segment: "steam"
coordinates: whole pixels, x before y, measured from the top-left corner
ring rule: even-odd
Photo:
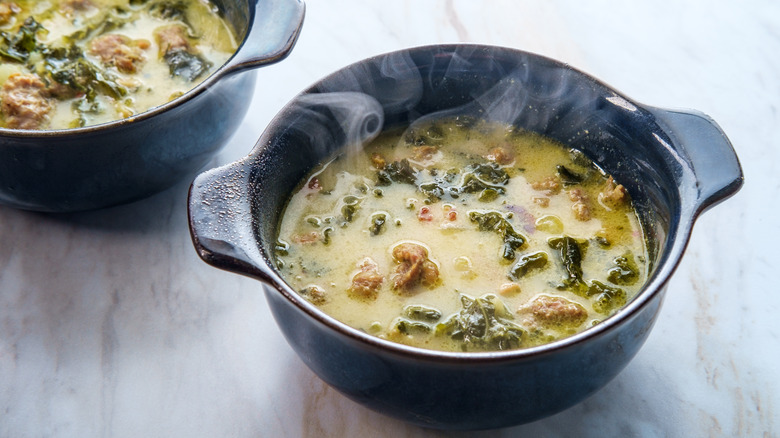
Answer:
[[[580,133],[575,130],[587,122],[586,117],[595,104],[593,99],[583,99],[583,95],[594,92],[574,85],[578,82],[569,80],[577,73],[558,64],[535,61],[521,52],[508,54],[502,49],[465,45],[415,49],[382,55],[350,66],[324,79],[309,92],[298,97],[294,108],[298,115],[296,129],[305,132],[313,146],[329,152],[346,146],[358,149],[375,138],[385,127],[407,125],[409,130],[434,119],[464,116],[517,126],[552,136],[565,143]]]

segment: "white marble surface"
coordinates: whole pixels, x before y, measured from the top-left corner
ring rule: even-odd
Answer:
[[[260,70],[253,106],[237,134],[211,165],[226,163],[246,154],[271,118],[292,96],[320,77],[347,64],[378,53],[424,44],[465,41],[510,46],[561,59],[603,80],[637,100],[656,106],[695,108],[712,116],[731,138],[744,168],[747,183],[739,194],[700,217],[683,261],[671,282],[662,313],[644,348],[622,374],[597,394],[567,411],[534,423],[498,431],[449,434],[417,428],[376,414],[342,397],[315,377],[288,347],[272,319],[258,282],[211,268],[198,258],[189,239],[185,207],[188,180],[154,197],[132,204],[90,213],[50,215],[0,208],[0,437],[302,437],[575,436],[780,436],[780,282],[780,232],[776,194],[780,188],[780,5],[773,1],[663,0],[636,2],[560,0],[545,1],[309,0],[305,26],[294,53],[282,63]]]

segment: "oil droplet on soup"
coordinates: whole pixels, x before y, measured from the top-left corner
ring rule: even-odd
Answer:
[[[279,271],[293,288],[328,314],[353,327],[382,338],[416,347],[452,351],[491,351],[531,347],[564,338],[599,323],[629,302],[645,282],[648,268],[646,242],[627,190],[582,154],[537,134],[485,121],[457,118],[435,120],[423,126],[385,132],[352,156],[332,156],[310,174],[290,198],[281,221],[275,257]]]

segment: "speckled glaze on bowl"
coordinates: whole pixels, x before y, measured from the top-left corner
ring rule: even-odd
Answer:
[[[38,131],[0,129],[0,204],[24,209],[53,212],[89,210],[137,200],[165,189],[202,168],[224,145],[239,125],[247,111],[255,84],[255,73],[247,70],[281,61],[291,52],[302,26],[305,8],[301,0],[213,0],[235,30],[240,46],[231,59],[203,82],[177,99],[127,119],[77,129]]]
[[[591,77],[557,61],[513,49],[472,45],[442,45],[416,48],[382,55],[348,66],[312,86],[280,112],[245,159],[199,175],[191,186],[189,204],[191,234],[199,255],[211,265],[260,280],[277,323],[294,350],[319,377],[350,398],[384,414],[427,427],[446,429],[487,429],[520,424],[551,415],[576,404],[606,384],[623,369],[645,341],[659,311],[669,279],[681,259],[697,215],[741,188],[743,175],[735,152],[720,128],[708,117],[697,112],[664,110],[637,103]],[[356,92],[376,100],[384,112],[384,126],[408,123],[431,113],[471,113],[504,120],[553,138],[583,151],[629,188],[648,234],[652,268],[647,286],[627,306],[602,323],[579,334],[542,346],[521,350],[481,353],[448,353],[413,348],[376,338],[336,321],[299,296],[283,281],[272,261],[279,217],[292,190],[317,162],[345,143],[345,131],[339,119],[340,108],[308,104],[313,97]]]

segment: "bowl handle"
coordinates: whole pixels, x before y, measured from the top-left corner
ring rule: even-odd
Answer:
[[[697,196],[694,213],[699,214],[736,193],[743,184],[743,173],[735,150],[723,131],[714,120],[705,114],[691,110],[674,110],[655,108],[649,108],[658,121],[667,128],[667,132],[672,136],[678,152],[686,158],[697,180]]]
[[[254,0],[254,15],[244,42],[235,55],[226,65],[222,71],[222,75],[227,75],[249,69],[279,62],[288,56],[295,44],[302,28],[305,12],[305,5],[302,0]]]
[[[251,200],[248,192],[249,178],[245,159],[203,172],[195,178],[189,189],[188,210],[190,232],[193,243],[201,259],[215,267],[257,279],[269,283],[268,267],[256,243],[251,212]]]

